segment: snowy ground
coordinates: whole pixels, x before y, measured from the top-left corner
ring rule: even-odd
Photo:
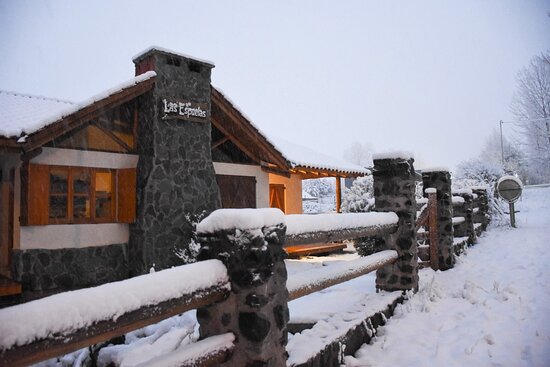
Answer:
[[[550,188],[525,189],[523,200],[516,204],[518,228],[491,228],[465,256],[461,256],[455,268],[446,272],[420,271],[420,291],[403,305],[398,307],[395,314],[384,327],[379,330],[377,340],[371,345],[364,345],[354,357],[346,357],[346,366],[550,366],[550,214]]]
[[[525,190],[523,201],[516,203],[518,228],[493,227],[464,255],[459,258],[455,268],[445,272],[434,272],[429,269],[420,270],[420,291],[402,306],[398,306],[395,314],[384,327],[379,329],[377,339],[370,345],[364,345],[354,357],[348,356],[344,362],[348,366],[550,366],[550,266],[549,236],[550,220],[550,187]],[[121,366],[131,366],[142,363],[153,357],[172,351],[198,338],[195,312],[191,311],[185,314],[128,334],[126,344],[104,347],[99,351],[98,366],[105,366],[112,362]],[[374,292],[374,273],[350,281],[289,303],[291,322],[313,322],[325,319],[361,304]],[[329,267],[335,263],[354,259],[358,256],[350,251],[337,255],[286,261],[289,275],[316,267]],[[51,360],[41,365],[49,366],[79,366],[81,361],[89,360],[89,352],[85,349],[58,360]]]

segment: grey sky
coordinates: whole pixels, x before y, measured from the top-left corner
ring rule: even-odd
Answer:
[[[132,77],[133,71],[132,57],[152,44],[214,61],[213,84],[221,89],[265,132],[341,157],[344,149],[354,140],[371,142],[377,151],[408,150],[414,153],[420,166],[441,165],[453,167],[461,161],[478,154],[485,138],[498,126],[498,121],[512,119],[509,108],[514,91],[516,74],[535,54],[550,49],[550,1],[333,1],[270,2],[248,1],[219,2],[209,1],[18,1],[0,0],[0,89],[79,101]]]

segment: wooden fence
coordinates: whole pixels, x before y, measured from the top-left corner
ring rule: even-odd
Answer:
[[[375,164],[375,190],[378,207],[397,207],[396,213],[335,214],[339,219],[329,220],[324,216],[291,216],[273,221],[273,209],[261,209],[243,214],[245,219],[233,221],[242,225],[217,226],[205,224],[199,238],[204,242],[201,257],[208,260],[93,288],[69,292],[73,295],[60,294],[6,309],[0,310],[0,366],[24,366],[64,354],[92,344],[100,343],[191,309],[198,309],[197,315],[200,326],[201,340],[178,351],[177,360],[181,366],[213,366],[225,363],[234,367],[245,363],[272,360],[272,365],[285,365],[285,350],[288,320],[287,302],[377,270],[377,289],[388,290],[417,290],[417,258],[410,258],[408,249],[402,250],[404,241],[411,241],[415,254],[417,246],[416,232],[422,226],[427,234],[418,237],[429,242],[429,265],[438,270],[437,194],[434,189],[427,192],[428,200],[411,229],[409,218],[415,218],[417,209],[414,203],[414,172],[408,159],[389,159]],[[319,269],[286,278],[283,245],[296,245],[373,236],[383,238],[385,246],[381,252],[362,258],[329,272]],[[29,323],[25,315],[41,315],[46,309],[45,319],[59,320],[71,312],[84,313],[82,298],[107,297],[111,294],[128,295],[135,291],[134,279],[142,291],[130,306],[124,305],[112,312],[86,319],[78,326],[70,328],[60,325],[30,325],[25,333],[18,331],[16,323]],[[486,218],[486,212],[480,198],[470,193],[459,193],[471,197],[472,203],[460,219],[452,221],[455,227],[462,225],[467,219]],[[214,280],[178,288],[187,279],[203,278],[205,274],[213,274]],[[310,230],[290,230],[290,222],[298,222],[295,226],[309,227],[299,221],[307,217]],[[225,218],[225,224],[239,214],[222,210],[214,213]],[[242,226],[251,216],[257,219],[263,215],[265,220],[252,226]],[[144,295],[154,286],[162,291],[148,298]],[[160,297],[164,289],[171,289],[171,295]],[[165,274],[170,281],[159,281]],[[197,348],[202,343],[208,350]]]

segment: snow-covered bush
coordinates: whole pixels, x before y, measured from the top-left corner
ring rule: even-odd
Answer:
[[[452,190],[468,188],[474,186],[484,186],[488,188],[487,192],[489,205],[489,212],[492,218],[492,222],[498,225],[507,224],[504,211],[506,208],[506,204],[495,195],[496,184],[499,178],[506,174],[500,164],[496,164],[485,160],[475,158],[463,162],[457,166],[456,178],[453,177]]]
[[[342,212],[350,213],[363,212],[368,212],[372,210],[374,206],[373,183],[373,178],[370,174],[369,176],[358,177],[353,183],[351,187],[343,189],[342,202]]]

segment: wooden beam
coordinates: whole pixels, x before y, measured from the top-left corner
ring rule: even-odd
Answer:
[[[289,171],[280,169],[280,168],[271,167],[263,165],[261,167],[263,171],[274,174],[286,177],[286,178],[290,178],[291,175]]]
[[[101,121],[96,122],[98,123],[92,123],[93,125],[97,127],[104,133],[112,139],[124,149],[128,152],[132,152],[132,148],[128,145],[111,131],[106,127],[105,127],[103,122]]]
[[[224,136],[223,138],[213,143],[212,142],[211,150],[213,150],[224,143],[228,140],[229,140],[229,138],[228,136]]]
[[[131,331],[150,325],[192,309],[207,306],[225,299],[229,293],[225,287],[217,285],[191,295],[188,294],[178,298],[162,302],[158,304],[143,307],[137,310],[126,313],[114,320],[100,321],[90,326],[84,327],[69,335],[59,336],[41,340],[25,345],[12,348],[8,350],[0,351],[0,366],[25,366],[72,352],[90,345],[107,341],[115,337],[123,335]]]

